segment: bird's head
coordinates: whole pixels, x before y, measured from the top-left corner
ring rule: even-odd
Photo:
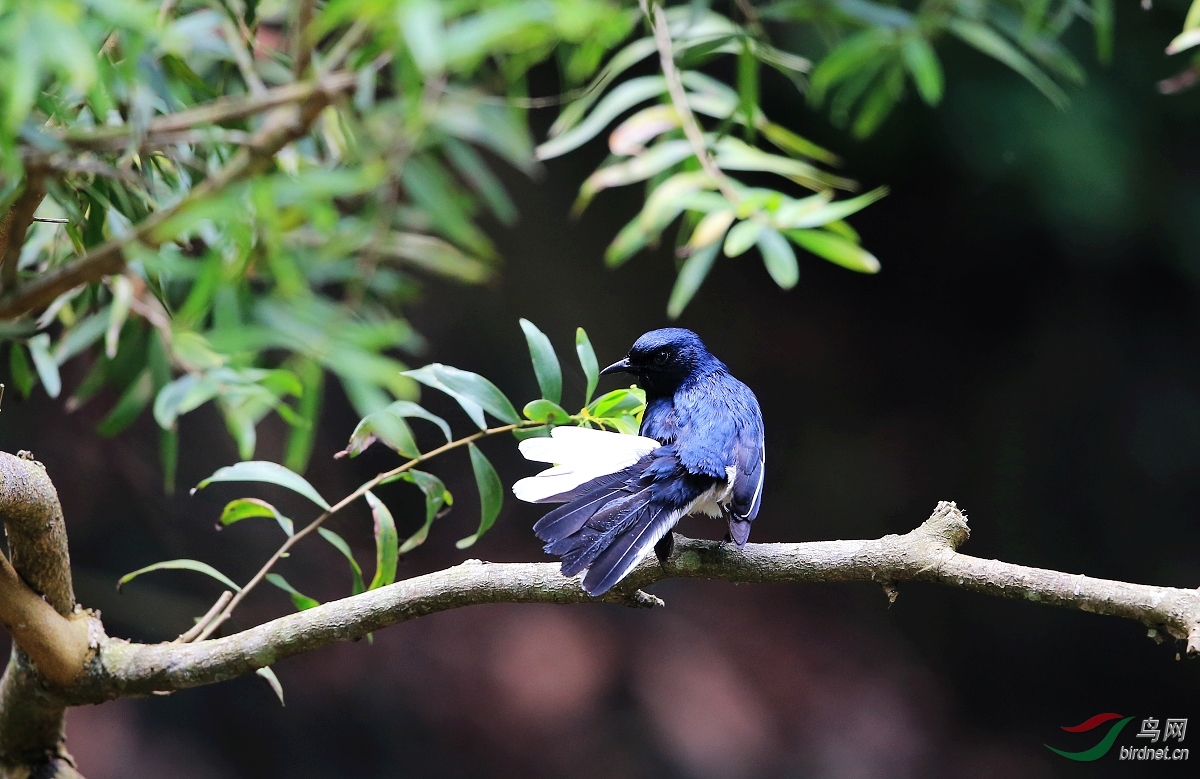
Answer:
[[[651,397],[670,394],[692,374],[722,365],[709,352],[699,337],[692,331],[680,328],[665,328],[648,332],[637,339],[625,358],[605,368],[600,374],[628,373],[637,376],[640,384]]]

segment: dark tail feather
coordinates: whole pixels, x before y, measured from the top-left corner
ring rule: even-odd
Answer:
[[[595,513],[602,508],[615,496],[621,492],[621,485],[614,487],[602,488],[598,490],[548,513],[536,522],[533,529],[538,538],[544,541],[553,542],[578,532]]]
[[[738,547],[744,546],[747,541],[750,531],[751,525],[751,521],[730,517],[728,521],[728,528],[730,537]]]
[[[677,512],[659,502],[643,507],[633,519],[593,561],[583,581],[583,587],[590,595],[597,596],[605,593],[629,573],[636,565],[673,526],[678,520]]]
[[[639,512],[644,510],[650,499],[648,487],[640,492],[611,501],[593,515],[578,532],[547,544],[544,548],[546,552],[562,557],[562,572],[564,576],[573,576],[590,566],[599,555],[622,533],[635,521]]]

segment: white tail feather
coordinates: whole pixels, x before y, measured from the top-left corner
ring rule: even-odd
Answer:
[[[550,436],[527,439],[518,444],[522,455],[531,461],[551,463],[556,465],[536,475],[519,480],[513,487],[513,493],[520,501],[537,502],[567,492],[592,479],[621,470],[634,464],[642,457],[660,446],[658,442],[649,438],[579,427],[555,427]]]

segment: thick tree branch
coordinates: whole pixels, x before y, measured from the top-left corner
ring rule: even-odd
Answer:
[[[11,561],[0,564],[0,617],[14,638],[11,657],[0,683],[0,776],[74,777],[73,763],[63,744],[63,715],[66,703],[48,690],[47,680],[61,687],[73,683],[89,652],[87,615],[76,615],[63,514],[54,487],[41,464],[29,458],[0,453],[0,518],[4,522]]]
[[[18,278],[18,263],[27,232],[35,213],[45,196],[42,172],[36,168],[30,168],[27,173],[27,179],[24,189],[0,221],[0,292],[14,289]]]
[[[743,549],[712,542],[679,538],[669,559],[661,565],[652,557],[644,561],[620,587],[598,600],[642,607],[662,604],[637,588],[669,578],[705,578],[739,582],[874,582],[887,586],[903,581],[928,581],[987,594],[1134,619],[1183,639],[1195,634],[1200,621],[1200,591],[1130,584],[976,558],[955,551],[968,537],[967,519],[953,503],[941,503],[926,523],[904,535],[864,541],[834,541],[788,544],[749,544]],[[583,591],[578,580],[561,577],[556,563],[468,563],[286,616],[228,637],[187,644],[138,645],[104,637],[86,672],[63,694],[70,703],[93,703],[112,698],[193,687],[231,679],[295,655],[339,641],[354,640],[385,627],[439,611],[484,603],[580,603],[596,601]],[[1194,638],[1187,647],[1190,655],[1200,653]]]

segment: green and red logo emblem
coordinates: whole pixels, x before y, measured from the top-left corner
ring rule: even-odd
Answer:
[[[1091,748],[1075,752],[1065,751],[1046,744],[1044,746],[1059,755],[1072,760],[1084,762],[1097,760],[1105,755],[1110,751],[1121,732],[1133,718],[1109,712],[1098,714],[1075,726],[1063,726],[1062,730],[1072,733],[1082,733],[1096,730],[1107,723],[1111,723],[1098,742]]]

